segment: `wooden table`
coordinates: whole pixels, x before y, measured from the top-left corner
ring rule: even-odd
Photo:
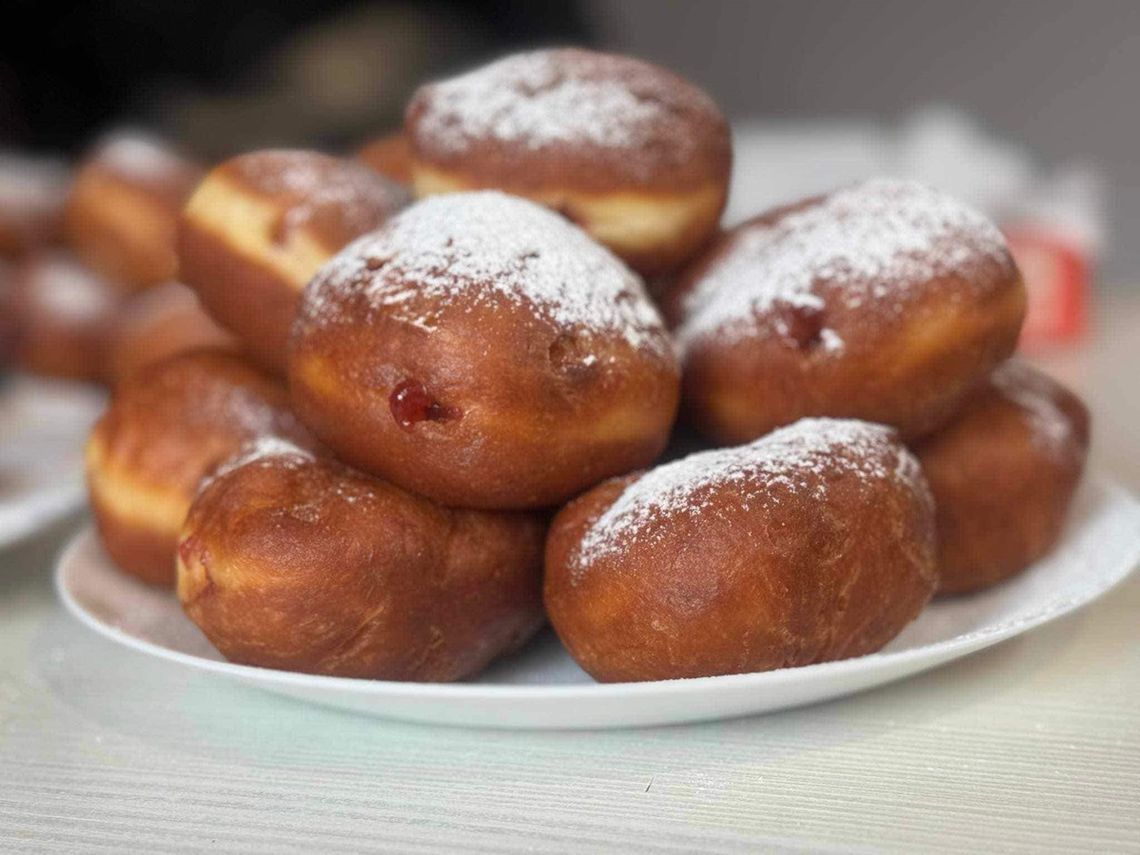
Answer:
[[[49,565],[72,523],[0,555],[0,851],[197,851],[208,846],[243,852],[439,851],[879,851],[1140,852],[1140,573],[1098,603],[1067,619],[925,675],[853,698],[763,717],[694,726],[591,733],[482,732],[391,723],[315,708],[230,685],[119,649],[71,621],[54,602]],[[1101,336],[1080,354],[1050,359],[1051,367],[1085,392],[1096,415],[1096,463],[1140,490],[1136,435],[1140,417],[1140,301],[1118,299],[1103,306]]]

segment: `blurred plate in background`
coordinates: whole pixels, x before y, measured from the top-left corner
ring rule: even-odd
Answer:
[[[82,447],[90,427],[101,411],[105,400],[103,391],[88,385],[18,376],[5,379],[0,387],[0,547],[8,546],[48,526],[81,507],[84,499]]]

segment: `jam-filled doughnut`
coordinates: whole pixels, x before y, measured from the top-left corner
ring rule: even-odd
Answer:
[[[547,540],[544,600],[551,623],[577,663],[599,681],[641,681],[752,672],[853,657],[880,649],[917,615],[932,595],[938,580],[933,503],[917,461],[889,427],[851,420],[805,419],[744,446],[699,453],[643,473],[610,480],[571,502],[556,516]]]
[[[728,444],[746,441],[805,416],[853,417],[893,425],[908,439],[928,433],[947,420],[969,392],[1014,351],[1025,310],[1025,288],[1000,233],[985,217],[935,190],[907,181],[876,179],[765,214],[732,229],[679,279],[666,307],[683,354],[685,408],[695,424],[716,441]]]
[[[447,504],[461,507],[520,508],[554,504],[603,479],[648,464],[665,446],[678,402],[679,377],[672,344],[637,275],[571,223],[532,202],[490,191],[439,196],[420,201],[343,251],[319,271],[304,292],[290,343],[288,375],[293,402],[300,418],[347,463]]]
[[[578,49],[552,49],[513,55],[455,78],[420,87],[406,110],[405,131],[411,148],[413,185],[417,196],[490,187],[534,199],[566,215],[646,276],[677,267],[697,250],[716,227],[725,203],[732,158],[727,122],[713,101],[697,87],[664,69],[636,59]]]
[[[279,435],[303,442],[312,442],[287,407],[287,393],[281,384],[232,352],[203,350],[182,354],[144,368],[117,384],[108,408],[93,429],[86,447],[86,470],[90,502],[104,546],[120,568],[150,583],[170,585],[174,580],[176,539],[202,475],[252,439],[265,435]]]
[[[211,171],[192,196],[182,216],[179,232],[180,279],[194,288],[213,317],[238,336],[259,363],[281,372],[285,345],[296,308],[298,294],[321,264],[353,239],[377,227],[408,201],[408,191],[360,164],[314,152],[274,150],[249,153],[230,159]]]
[[[329,459],[320,459],[282,440],[262,440],[208,479],[190,509],[178,547],[178,595],[187,614],[228,660],[251,665],[335,676],[414,681],[451,681],[477,673],[495,657],[518,648],[542,625],[541,574],[544,527],[537,515],[451,510]]]
[[[103,139],[93,150],[77,172],[66,207],[65,226],[69,244],[85,263],[110,279],[134,288],[144,288],[176,277],[175,236],[179,212],[201,175],[198,167],[165,142],[139,133],[119,133]]]
[[[1044,554],[1057,542],[1085,463],[1089,442],[1089,414],[1078,397],[1042,373],[1017,360],[1003,364],[947,425],[915,446],[936,503],[941,567],[940,592],[955,593],[979,590],[1014,576]]]
[[[234,339],[217,325],[203,309],[193,291],[179,282],[167,282],[134,295],[126,300],[119,310],[109,348],[109,377],[116,380],[126,377],[145,366],[182,352],[205,348],[237,348]]]
[[[67,167],[51,159],[36,158],[0,151],[0,257],[17,259],[58,243],[62,232],[63,212],[68,190],[69,177]]]
[[[15,360],[23,370],[39,375],[98,382],[106,379],[109,346],[122,294],[104,279],[59,251],[32,256],[13,269],[10,297],[15,339]]]
[[[410,185],[412,180],[411,161],[411,153],[406,136],[400,131],[380,138],[361,147],[356,154],[356,158],[373,170],[390,179],[405,185]]]

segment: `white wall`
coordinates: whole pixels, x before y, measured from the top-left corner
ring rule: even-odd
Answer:
[[[1140,0],[990,0],[945,0],[811,0],[760,2],[741,0],[586,0],[586,12],[606,46],[635,53],[668,65],[706,86],[733,116],[848,114],[892,120],[920,104],[937,101],[959,104],[978,114],[996,133],[1030,144],[1048,164],[1085,158],[1101,165],[1110,180],[1110,235],[1103,280],[1140,287],[1140,48]]]

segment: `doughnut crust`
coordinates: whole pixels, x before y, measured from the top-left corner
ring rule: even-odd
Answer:
[[[304,292],[290,344],[288,376],[296,413],[341,459],[358,468],[454,507],[527,508],[554,504],[607,477],[649,464],[665,446],[678,401],[679,376],[671,343],[637,276],[573,225],[533,203],[493,192],[439,196],[418,202],[374,233],[352,244],[320,270]]]
[[[408,201],[408,191],[358,163],[307,151],[274,150],[238,155],[212,170],[194,193],[181,217],[178,241],[181,279],[194,288],[212,317],[240,338],[252,356],[262,365],[281,374],[284,368],[284,352],[299,293],[316,269],[351,240],[377,227]]]
[[[555,518],[547,540],[544,600],[551,623],[577,663],[599,681],[642,681],[753,672],[858,656],[880,649],[920,612],[938,584],[933,503],[918,464],[890,428],[852,420],[807,419],[744,446],[700,453],[643,473],[608,481],[568,504]]]
[[[112,281],[137,289],[176,278],[175,234],[179,212],[200,176],[199,168],[162,141],[136,133],[120,133],[100,141],[77,172],[65,210],[65,230],[69,245],[88,265]]]
[[[22,319],[19,315],[20,308],[18,303],[11,265],[0,257],[0,377],[11,366],[16,356],[18,341],[22,328]]]
[[[62,233],[63,212],[68,190],[68,172],[65,166],[52,160],[27,157],[0,151],[0,258],[18,259],[58,243]]]
[[[632,58],[577,49],[553,49],[513,55],[463,75],[419,88],[405,115],[405,131],[412,153],[412,181],[417,196],[485,188],[497,189],[533,199],[564,214],[646,276],[676,268],[703,244],[718,222],[725,203],[731,164],[730,137],[726,120],[710,98],[691,83],[659,67]]]
[[[115,313],[121,298],[119,292],[101,277],[77,263],[73,257],[60,252],[34,255],[18,265],[12,273],[10,308],[14,321],[13,326],[15,358],[20,367],[33,374],[70,379],[99,382],[106,378],[108,350],[114,326]]]
[[[692,421],[713,440],[727,444],[747,441],[804,416],[852,417],[893,425],[908,439],[927,434],[948,420],[973,389],[1014,350],[1025,311],[1025,288],[1000,234],[984,217],[938,192],[911,182],[877,179],[765,214],[731,230],[679,279],[665,304],[683,354],[685,408]]]
[[[110,344],[108,372],[111,379],[118,380],[134,373],[143,367],[183,352],[205,348],[236,349],[236,341],[206,314],[193,292],[182,283],[168,282],[156,286],[127,299],[119,310]]]
[[[412,181],[411,154],[406,136],[400,131],[380,138],[363,146],[356,154],[356,159],[386,178],[405,185],[410,185]]]
[[[225,657],[243,664],[337,676],[413,681],[451,681],[474,675],[500,654],[518,649],[544,622],[541,601],[542,522],[534,515],[451,510],[326,458],[321,460],[281,440],[262,440],[207,481],[190,509],[178,550],[178,594],[186,612]]]
[[[149,366],[126,378],[115,389],[108,409],[94,426],[86,447],[85,460],[90,504],[105,548],[120,568],[151,584],[170,585],[174,582],[177,537],[201,477],[219,463],[237,452],[248,440],[265,435],[280,435],[311,444],[312,440],[287,408],[285,388],[240,357],[225,351],[204,350],[182,354]]]
[[[974,592],[1012,577],[1048,552],[1059,538],[1073,496],[1082,475],[1089,444],[1089,413],[1078,397],[1042,373],[1015,359],[1002,365],[947,426],[920,442],[915,448],[936,501],[941,571],[941,593]]]

